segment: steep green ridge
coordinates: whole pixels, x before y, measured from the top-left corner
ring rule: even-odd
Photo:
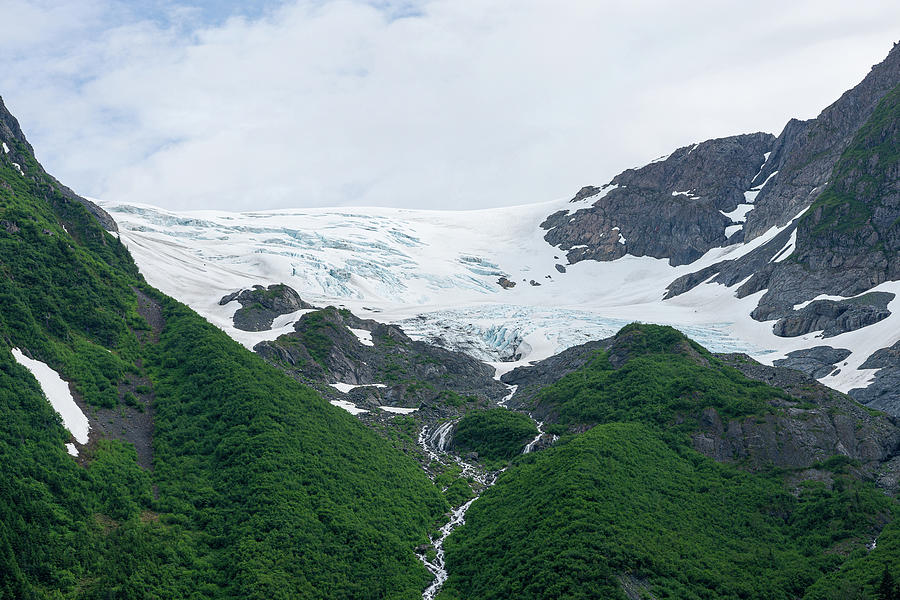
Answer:
[[[897,502],[858,477],[852,461],[843,456],[815,465],[823,480],[798,483],[792,472],[771,468],[748,472],[732,464],[721,464],[691,449],[688,432],[697,425],[696,415],[711,405],[723,415],[738,417],[779,410],[764,400],[784,397],[784,392],[748,379],[670,327],[633,325],[623,328],[607,352],[601,352],[585,366],[544,389],[538,404],[554,407],[565,427],[586,433],[566,435],[551,448],[520,457],[470,509],[463,525],[444,542],[450,577],[440,598],[625,598],[623,587],[657,598],[836,598],[849,589],[869,598],[887,563],[895,573],[900,567],[900,528],[896,527]],[[869,553],[864,546],[879,534],[878,548]]]
[[[29,154],[24,177],[0,153],[0,457],[0,598],[418,598],[430,577],[413,553],[449,506],[418,466],[347,414],[249,352],[187,308],[146,286],[123,245],[103,230],[81,204],[66,198]],[[60,372],[87,403],[113,407],[126,397],[126,385],[144,381],[142,397],[151,401],[155,423],[153,472],[138,468],[133,447],[120,441],[94,440],[82,451],[85,467],[67,455],[63,444],[71,439],[30,374],[13,360],[10,349],[17,346]],[[160,323],[139,315],[136,289],[159,309]],[[24,142],[15,148],[20,160],[27,149]]]
[[[569,426],[600,423],[634,421],[665,426],[671,431],[688,432],[696,422],[696,416],[704,407],[714,407],[724,419],[772,411],[766,400],[773,397],[787,397],[784,393],[762,383],[750,380],[735,369],[723,363],[705,349],[671,327],[632,324],[623,328],[616,336],[615,346],[608,352],[600,350],[588,364],[541,391],[535,399],[536,405],[553,411],[553,421],[561,426],[547,430],[561,433]],[[677,414],[680,422],[673,422]]]
[[[895,503],[879,492],[845,477],[841,491],[810,485],[797,498],[787,492],[777,477],[748,474],[685,449],[670,447],[653,428],[635,423],[614,423],[598,426],[560,446],[525,456],[519,465],[511,469],[467,512],[466,523],[445,542],[450,575],[442,598],[623,598],[618,578],[626,575],[646,581],[655,598],[797,598],[820,577],[846,559],[838,552],[826,552],[846,540],[869,532],[879,519],[897,513]],[[887,530],[882,535],[893,540],[897,534]],[[900,567],[900,557],[894,554],[894,567]]]

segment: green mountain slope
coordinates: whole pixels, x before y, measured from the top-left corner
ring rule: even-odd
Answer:
[[[244,349],[186,307],[147,287],[120,241],[103,230],[93,216],[40,168],[24,138],[7,140],[12,150],[0,158],[0,457],[0,598],[418,598],[430,577],[413,553],[447,508],[446,502],[418,465],[345,413]],[[92,439],[76,463],[63,447],[70,438],[29,372],[15,362],[10,351],[13,346],[48,364],[70,382],[79,400],[91,405]],[[152,470],[139,468],[134,447],[124,442],[96,437],[107,416],[130,428],[140,415],[153,417]]]
[[[671,328],[633,324],[623,329],[605,352],[601,350],[582,367],[544,388],[535,401],[567,427],[586,433],[564,435],[553,447],[520,457],[468,511],[465,524],[444,543],[450,577],[440,598],[625,598],[628,589],[632,598],[789,598],[870,597],[887,563],[893,572],[900,570],[898,504],[867,480],[856,461],[841,455],[796,470],[753,465],[750,473],[740,462],[719,463],[693,449],[691,433],[700,426],[698,417],[713,407],[724,418],[766,420],[771,413],[807,415],[793,406],[786,392],[749,379]],[[870,553],[865,545],[879,535],[878,547]]]

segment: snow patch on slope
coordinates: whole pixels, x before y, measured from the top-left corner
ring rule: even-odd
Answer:
[[[82,445],[87,444],[90,427],[88,419],[75,402],[67,382],[62,379],[59,374],[45,363],[28,357],[19,348],[14,348],[10,351],[17,362],[28,369],[39,383],[44,394],[50,403],[63,420],[63,424],[70,432],[78,443]]]

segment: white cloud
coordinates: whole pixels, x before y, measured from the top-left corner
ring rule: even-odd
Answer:
[[[623,168],[640,164],[692,141],[757,130],[779,131],[790,116],[809,118],[859,80],[891,48],[900,11],[896,2],[754,2],[558,2],[527,0],[434,0],[427,2],[297,1],[252,18],[235,17],[216,25],[203,25],[192,11],[172,5],[167,19],[148,19],[111,0],[84,0],[75,12],[69,2],[0,2],[0,11],[14,35],[0,40],[0,53],[9,57],[0,76],[0,90],[50,171],[83,194],[181,208],[218,207],[235,209],[342,204],[447,207],[472,207],[538,201],[571,194],[583,185],[603,183]]]

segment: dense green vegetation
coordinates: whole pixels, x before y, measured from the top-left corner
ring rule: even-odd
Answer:
[[[810,485],[797,498],[786,491],[777,475],[754,475],[715,462],[691,450],[671,448],[654,428],[634,423],[612,423],[596,427],[552,449],[526,455],[469,509],[465,525],[445,541],[450,577],[441,598],[623,598],[619,581],[624,575],[647,581],[656,598],[797,598],[822,575],[838,567],[845,558],[835,551],[843,541],[872,535],[880,521],[897,513],[895,503],[878,491],[844,476],[832,492],[820,485]],[[898,544],[900,538],[893,528],[883,531],[884,544]],[[900,569],[900,554],[884,554]]]
[[[81,204],[66,199],[31,157],[25,164],[28,177],[22,177],[0,156],[0,457],[0,598],[417,598],[431,577],[413,554],[449,507],[441,491],[430,482],[418,465],[350,416],[246,350],[184,306],[145,286],[122,243],[102,230]],[[129,381],[136,393],[153,397],[154,471],[140,469],[132,445],[101,439],[82,450],[83,467],[64,451],[68,435],[31,375],[13,360],[10,348],[19,347],[58,370],[87,402],[107,406],[134,404],[137,399],[122,385]],[[149,323],[138,314],[137,289],[158,304],[164,324],[156,343]]]
[[[785,398],[784,392],[750,380],[671,328],[633,324],[622,329],[609,349],[546,389],[536,398],[543,408],[552,407],[565,424],[598,425],[581,434],[564,436],[554,447],[517,458],[496,484],[471,506],[465,524],[445,542],[450,577],[440,598],[625,598],[622,588],[641,589],[657,598],[844,598],[849,589],[870,598],[886,567],[900,571],[900,528],[896,527],[897,503],[853,474],[855,465],[844,456],[826,460],[814,467],[831,472],[833,486],[810,480],[797,487],[790,473],[772,469],[749,473],[729,464],[720,464],[692,450],[686,433],[696,425],[696,415],[709,405],[731,418],[775,410],[766,400]],[[887,523],[875,551],[867,553],[865,546]]]
[[[541,391],[536,399],[538,403],[552,408],[559,424],[567,425],[633,421],[664,426],[670,431],[691,431],[697,421],[693,418],[705,407],[714,407],[724,419],[767,412],[773,410],[766,401],[774,397],[788,398],[785,393],[759,382],[750,380],[734,368],[724,364],[706,350],[673,328],[633,324],[625,327],[617,334],[613,352],[618,359],[626,358],[625,363],[617,370],[610,362],[610,354],[600,351],[588,364]],[[678,414],[679,424],[673,423]]]
[[[534,423],[527,415],[502,408],[495,408],[486,410],[471,411],[464,416],[457,425],[452,439],[454,449],[462,453],[476,452],[479,459],[493,466],[500,462],[507,461],[520,454],[527,443],[537,435],[538,431]]]

